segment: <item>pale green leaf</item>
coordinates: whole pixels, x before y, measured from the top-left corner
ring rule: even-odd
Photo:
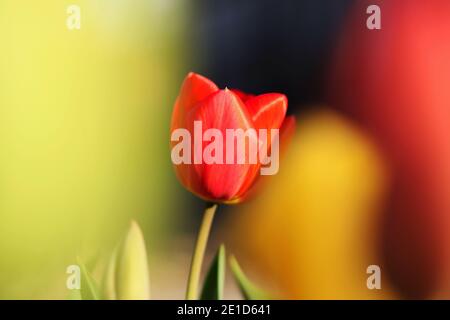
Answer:
[[[78,264],[80,268],[81,274],[81,286],[80,291],[82,300],[97,300],[101,299],[100,293],[98,289],[98,287],[95,281],[92,277],[91,275],[82,261],[78,257]]]
[[[229,261],[232,272],[242,294],[246,300],[266,300],[271,299],[270,295],[266,292],[262,290],[252,283],[247,277],[242,270],[234,256],[231,256]]]

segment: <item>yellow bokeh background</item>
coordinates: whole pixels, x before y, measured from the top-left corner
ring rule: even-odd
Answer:
[[[171,214],[178,204],[167,199],[176,184],[171,171],[168,148],[168,124],[173,101],[184,73],[185,53],[183,38],[186,11],[183,2],[167,1],[86,0],[68,1],[54,0],[32,1],[2,0],[0,4],[0,298],[64,298],[66,266],[74,262],[77,254],[88,256],[108,251],[128,224],[130,218],[136,218],[141,224],[151,247],[160,245],[170,225]],[[78,5],[81,11],[81,29],[69,30],[66,25],[70,4]]]
[[[299,118],[296,133],[281,163],[279,175],[270,178],[261,194],[230,217],[223,231],[236,254],[245,263],[244,267],[253,274],[254,280],[276,293],[278,298],[299,299],[387,299],[397,297],[384,273],[378,234],[380,229],[379,211],[388,183],[387,166],[378,147],[363,130],[349,120],[325,107]],[[372,273],[366,270],[371,265],[381,266],[381,290],[368,290],[367,280]]]

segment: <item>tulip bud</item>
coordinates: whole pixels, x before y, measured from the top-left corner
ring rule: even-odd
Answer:
[[[126,236],[118,254],[116,264],[116,273],[115,282],[117,300],[146,300],[150,299],[150,290],[149,273],[146,249],[142,232],[138,225],[135,221],[132,221],[127,235]]]

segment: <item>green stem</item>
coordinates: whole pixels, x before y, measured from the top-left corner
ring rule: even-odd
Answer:
[[[186,298],[188,300],[196,300],[198,297],[198,288],[202,264],[207,243],[209,235],[215,212],[217,208],[217,204],[213,204],[208,206],[205,210],[200,228],[195,246],[194,251],[191,262],[190,270],[187,287]]]

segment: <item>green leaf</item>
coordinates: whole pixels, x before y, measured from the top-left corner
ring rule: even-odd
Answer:
[[[234,256],[231,256],[229,261],[232,272],[242,294],[246,300],[267,300],[272,298],[268,293],[262,290],[252,283],[243,272],[236,259]]]
[[[224,287],[225,279],[225,261],[226,257],[225,252],[225,246],[222,244],[219,248],[209,270],[206,278],[204,284],[201,296],[201,300],[222,300],[223,298]]]
[[[146,300],[150,299],[150,287],[149,272],[146,249],[143,235],[141,229],[135,221],[132,221],[128,232],[121,247],[120,251],[117,257],[116,266],[115,288],[117,300]]]
[[[86,267],[82,261],[78,257],[78,264],[80,268],[81,274],[81,286],[80,291],[82,300],[99,300],[101,299],[97,284],[88,271]]]

